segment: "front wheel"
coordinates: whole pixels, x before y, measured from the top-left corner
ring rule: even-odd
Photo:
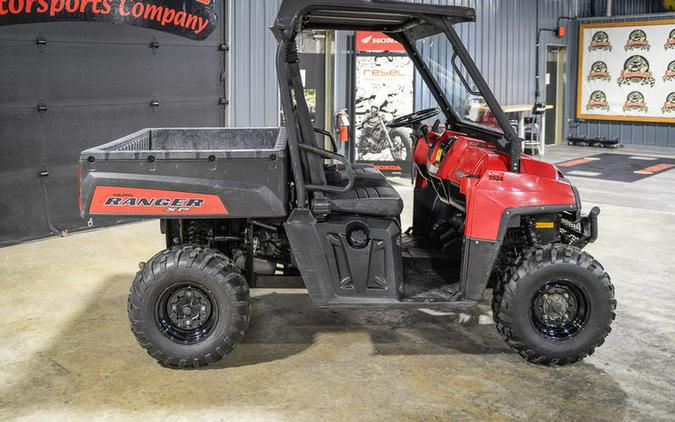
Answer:
[[[578,361],[591,354],[601,345],[611,330],[611,324],[615,317],[616,300],[610,278],[601,265],[590,255],[573,246],[562,244],[554,244],[526,251],[506,272],[501,282],[493,292],[493,316],[499,332],[508,344],[527,360],[534,363],[563,365]]]
[[[132,330],[140,345],[154,358],[166,366],[182,368],[204,366],[218,361],[240,342],[248,325],[250,316],[250,301],[248,285],[234,262],[216,250],[190,245],[165,250],[151,258],[137,274],[132,284],[128,300],[128,312]]]
[[[397,128],[390,131],[389,135],[392,143],[391,147],[391,151],[393,158],[397,161],[405,161],[410,159],[411,153],[411,142],[408,131],[401,128]]]

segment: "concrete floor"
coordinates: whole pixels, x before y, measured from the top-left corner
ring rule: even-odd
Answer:
[[[126,294],[138,264],[163,247],[156,220],[44,240],[0,249],[2,329],[0,333],[0,419],[41,420],[139,419],[150,420],[214,419],[257,420],[508,420],[512,419],[609,420],[666,420],[675,418],[675,294],[673,248],[675,237],[675,170],[630,184],[575,179],[586,205],[601,204],[600,240],[588,248],[612,275],[619,304],[613,330],[604,345],[582,363],[562,368],[529,365],[506,346],[496,332],[489,310],[489,297],[469,313],[406,311],[321,310],[314,307],[302,290],[254,291],[252,324],[243,344],[215,367],[202,370],[179,371],[162,368],[137,345],[129,329],[126,313]],[[555,161],[600,152],[596,150],[549,148],[547,160]],[[411,188],[399,188],[409,201]]]

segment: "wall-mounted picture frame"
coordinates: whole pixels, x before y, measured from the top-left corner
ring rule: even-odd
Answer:
[[[636,122],[675,123],[675,19],[663,20],[581,24],[579,28],[579,42],[577,86],[577,118],[584,120],[604,120]]]

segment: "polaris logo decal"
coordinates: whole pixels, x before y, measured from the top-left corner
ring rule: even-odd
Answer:
[[[135,188],[104,186],[98,186],[95,190],[89,210],[89,214],[99,214],[150,215],[228,215],[227,210],[217,195],[193,193],[187,192]]]
[[[667,113],[675,113],[675,92],[671,92],[667,97],[664,106],[662,107],[662,111],[664,114]]]
[[[668,64],[668,65],[665,73],[663,77],[663,82],[669,81],[673,81],[675,78],[675,59]]]
[[[589,82],[599,80],[610,81],[611,77],[608,71],[607,65],[602,61],[597,61],[592,64],[587,79]]]

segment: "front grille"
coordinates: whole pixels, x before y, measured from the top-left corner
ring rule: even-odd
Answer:
[[[571,215],[566,214],[561,216],[560,223],[560,232],[563,242],[577,246],[583,246],[586,242],[586,236],[584,236],[584,220],[574,221]]]

